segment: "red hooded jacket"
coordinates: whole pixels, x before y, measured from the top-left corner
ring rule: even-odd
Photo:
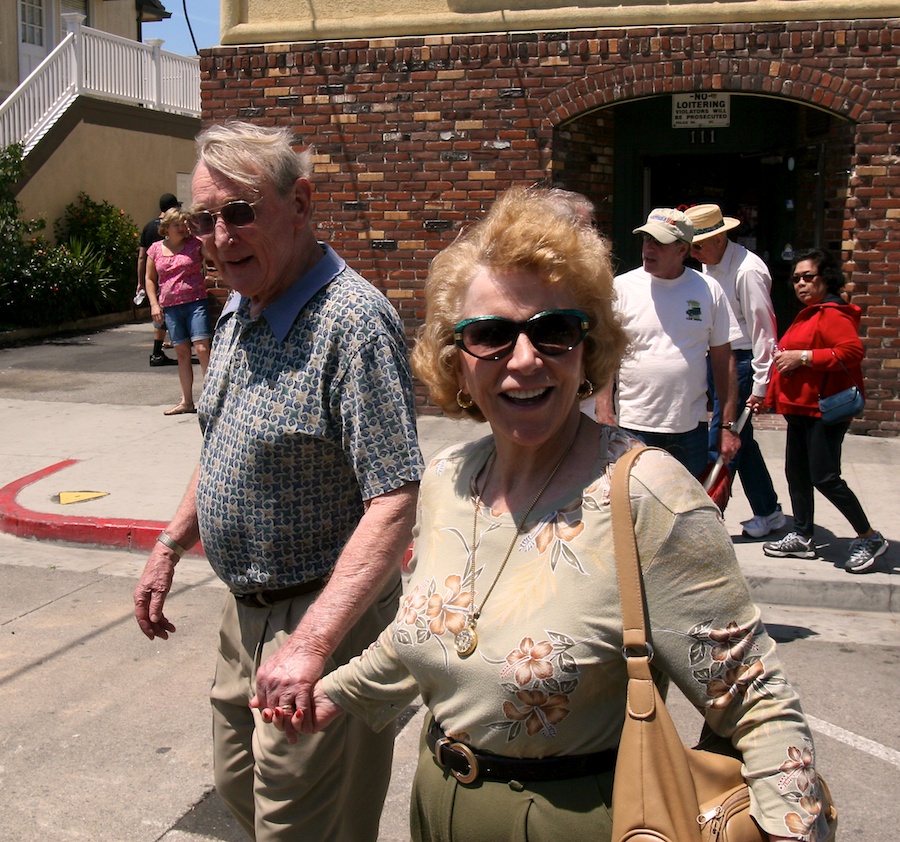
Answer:
[[[863,390],[863,381],[860,363],[864,354],[858,331],[862,312],[858,306],[845,303],[837,296],[829,295],[820,303],[803,309],[779,341],[778,346],[784,350],[807,350],[811,351],[809,364],[795,369],[787,374],[782,374],[773,366],[765,403],[779,413],[821,417],[817,402],[820,396],[829,396],[855,385]]]

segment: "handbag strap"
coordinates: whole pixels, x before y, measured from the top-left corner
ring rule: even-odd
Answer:
[[[655,710],[654,684],[649,665],[653,655],[652,647],[648,641],[644,603],[644,592],[629,491],[631,468],[645,451],[658,448],[640,447],[629,450],[617,460],[612,476],[610,493],[613,535],[623,627],[623,655],[626,660],[629,679],[628,694],[628,714],[636,718],[651,718]]]
[[[860,386],[856,382],[850,372],[841,360],[837,356],[832,347],[831,351],[832,355],[847,375],[853,385],[857,390],[862,391]],[[825,387],[828,381],[829,372],[826,372],[822,381],[819,392],[819,398],[824,397],[823,392],[825,391]]]

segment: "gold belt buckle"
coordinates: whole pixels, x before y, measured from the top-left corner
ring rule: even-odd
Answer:
[[[444,747],[451,749],[458,752],[464,756],[469,766],[469,769],[465,774],[451,768],[450,771],[459,782],[466,784],[473,783],[479,776],[480,772],[477,759],[470,747],[462,743],[452,741],[446,736],[436,740],[434,748],[434,754],[438,764],[445,768],[446,764],[442,761],[441,752]]]

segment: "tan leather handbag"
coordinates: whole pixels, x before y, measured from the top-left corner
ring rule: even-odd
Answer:
[[[613,793],[613,842],[765,842],[768,838],[751,817],[749,790],[741,774],[740,758],[701,749],[689,749],[683,744],[651,675],[652,646],[647,641],[643,586],[629,494],[629,482],[632,465],[647,448],[635,448],[619,459],[613,472],[611,498],[613,529],[623,623],[623,646],[628,669],[627,713],[618,752]],[[829,833],[821,842],[830,842],[836,838],[837,814],[825,782],[820,778],[823,806],[829,821]]]

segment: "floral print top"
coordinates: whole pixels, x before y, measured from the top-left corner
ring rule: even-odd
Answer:
[[[376,728],[384,727],[419,693],[440,726],[454,738],[482,750],[520,758],[596,752],[617,746],[624,720],[626,676],[609,500],[611,464],[635,442],[616,428],[605,427],[591,485],[565,499],[543,498],[533,511],[477,624],[478,648],[464,659],[453,650],[453,636],[465,625],[474,592],[477,605],[497,573],[522,513],[497,513],[481,508],[473,548],[474,480],[494,449],[491,438],[449,449],[431,460],[421,486],[412,573],[396,619],[366,652],[325,678],[325,690],[335,701]],[[742,754],[753,797],[753,815],[767,832],[816,842],[819,804],[812,743],[796,694],[785,678],[772,641],[761,622],[718,511],[698,483],[670,455],[653,450],[642,457],[632,471],[631,493],[647,597],[655,667],[672,680],[703,713],[712,730],[731,739]]]

